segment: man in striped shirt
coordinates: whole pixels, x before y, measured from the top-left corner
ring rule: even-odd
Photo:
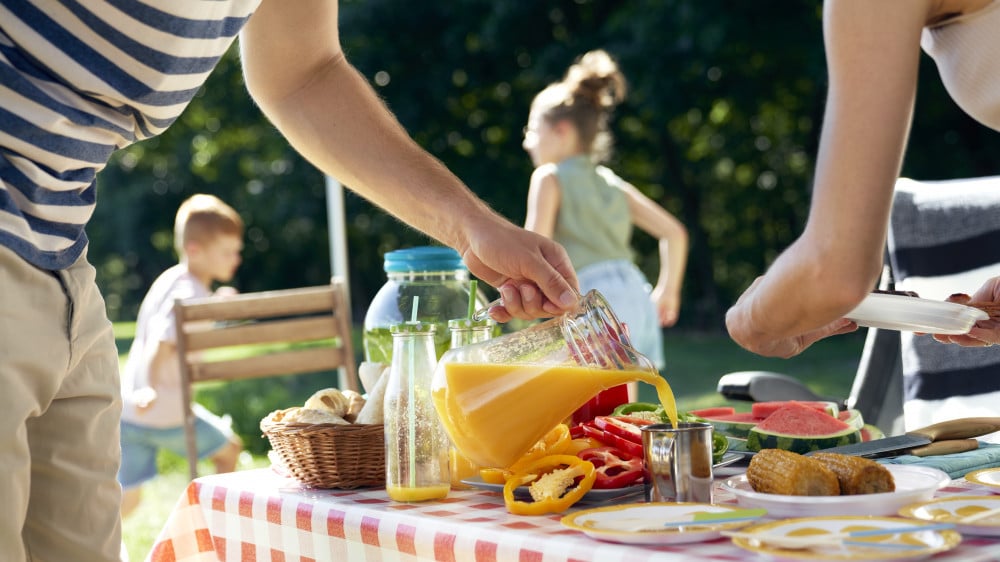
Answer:
[[[0,378],[4,391],[0,396],[0,501],[9,514],[0,523],[0,550],[5,560],[118,560],[120,540],[118,469],[120,400],[117,357],[112,330],[86,258],[87,240],[84,228],[95,206],[95,178],[114,150],[163,132],[181,112],[238,34],[249,93],[295,148],[319,168],[404,221],[459,251],[473,274],[499,288],[506,305],[493,313],[498,320],[548,316],[574,305],[576,277],[561,246],[522,230],[493,212],[440,163],[414,143],[343,54],[338,40],[336,0],[0,0]]]

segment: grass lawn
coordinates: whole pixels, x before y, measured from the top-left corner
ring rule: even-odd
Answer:
[[[675,394],[681,411],[702,407],[727,404],[716,391],[717,378],[728,372],[748,370],[770,370],[798,377],[820,395],[845,398],[849,392],[863,345],[863,334],[853,334],[821,341],[798,357],[788,360],[762,358],[742,350],[724,335],[707,336],[676,333],[672,331],[667,334],[665,346],[667,368],[663,371]],[[159,460],[160,475],[144,486],[142,503],[124,523],[124,539],[132,562],[144,560],[155,538],[165,523],[167,517],[188,484],[186,460],[166,453]],[[122,323],[115,326],[122,362],[134,333],[134,324]],[[245,455],[240,464],[240,469],[268,466],[267,458]],[[649,385],[640,385],[640,400],[655,401],[655,395]],[[210,465],[205,462],[201,474],[211,473]],[[735,405],[748,409],[748,405],[729,403]]]

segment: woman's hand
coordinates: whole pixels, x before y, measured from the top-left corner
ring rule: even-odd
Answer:
[[[968,347],[986,347],[1000,343],[1000,319],[992,316],[988,319],[980,321],[965,335],[947,335],[937,334],[933,336],[935,340],[945,343],[952,343]],[[1000,275],[989,280],[971,296],[960,294],[953,295],[945,300],[962,304],[972,302],[1000,302]]]

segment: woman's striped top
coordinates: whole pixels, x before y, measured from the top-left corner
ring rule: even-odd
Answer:
[[[261,0],[0,0],[0,242],[37,267],[51,270],[66,268],[79,258],[88,243],[84,228],[93,213],[96,193],[95,177],[116,149],[161,133],[181,114]]]

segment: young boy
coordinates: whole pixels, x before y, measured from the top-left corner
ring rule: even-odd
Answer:
[[[243,222],[235,210],[214,196],[198,193],[183,202],[176,215],[174,234],[179,263],[164,272],[155,280],[140,306],[135,335],[122,376],[123,413],[121,423],[122,460],[118,478],[123,488],[122,511],[123,519],[135,509],[140,499],[140,485],[157,475],[156,459],[159,449],[168,449],[186,456],[179,363],[177,355],[173,306],[176,299],[210,296],[213,282],[230,282],[241,261]],[[195,403],[195,425],[199,458],[210,457],[218,472],[233,471],[243,445],[227,422]]]

